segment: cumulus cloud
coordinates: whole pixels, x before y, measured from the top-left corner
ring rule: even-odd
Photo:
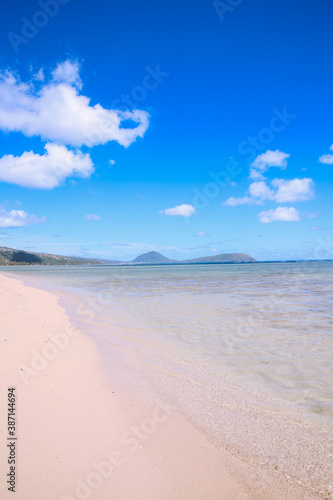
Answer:
[[[196,211],[195,212],[195,207],[189,204],[183,204],[181,205],[163,210],[160,211],[159,214],[163,214],[169,216],[179,216],[190,217],[194,215],[195,215]]]
[[[277,189],[276,193],[274,195],[274,199],[277,203],[305,201],[314,198],[314,184],[312,178],[308,178],[298,179],[296,178],[292,180],[274,179],[272,182],[272,186]]]
[[[301,220],[298,210],[293,207],[283,207],[279,206],[278,208],[260,212],[258,216],[261,223],[270,223],[274,221],[291,221],[293,222]]]
[[[254,160],[251,165],[249,178],[254,179],[263,179],[263,173],[267,171],[271,167],[276,167],[280,168],[285,169],[287,165],[287,159],[291,156],[288,154],[275,149],[275,151],[267,150],[266,152],[259,155]]]
[[[77,62],[65,61],[57,66],[48,82],[21,82],[12,71],[0,72],[0,129],[6,132],[21,132],[28,137],[39,136],[44,140],[74,147],[80,147],[84,145],[91,147],[100,144],[105,144],[110,141],[115,141],[126,148],[139,137],[143,137],[149,125],[149,114],[143,110],[123,111],[104,108],[99,104],[91,105],[88,97],[80,94],[82,85],[79,73],[79,66]],[[124,126],[127,122],[132,122],[128,128]]]
[[[333,164],[333,154],[324,154],[319,158],[319,162],[321,162],[323,164]],[[330,151],[333,151],[333,143],[330,148]]]
[[[64,146],[50,143],[45,145],[45,155],[36,154],[32,151],[24,153],[20,156],[6,155],[0,158],[0,181],[14,184],[25,187],[44,189],[51,189],[57,186],[69,176],[77,176],[87,178],[93,173],[94,169],[92,161],[89,154],[84,154],[79,151],[70,151]]]
[[[264,181],[259,181],[261,182],[253,182],[249,187],[249,192],[252,198],[258,198],[262,200],[272,199],[274,195],[273,194],[271,190]]]
[[[333,164],[333,155],[331,154],[324,154],[326,155],[322,155],[319,159],[320,163],[325,164]]]
[[[223,205],[235,206],[247,204],[248,205],[258,205],[269,200],[279,203],[292,202],[297,202],[309,200],[314,197],[314,181],[310,178],[297,179],[296,178],[291,180],[275,179],[271,182],[272,189],[263,181],[257,181],[250,184],[248,192],[249,192],[249,196],[237,198],[230,197]]]
[[[31,215],[22,210],[13,210],[9,212],[5,210],[0,208],[0,227],[6,227],[4,228],[15,227],[19,227],[26,226],[37,223],[41,223],[46,221],[46,217],[44,216],[40,218],[35,216],[36,215]]]
[[[89,214],[86,214],[85,217],[86,220],[90,220],[97,221],[101,220],[101,218],[98,214],[94,214],[93,213]]]

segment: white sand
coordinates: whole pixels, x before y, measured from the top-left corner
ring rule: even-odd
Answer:
[[[93,341],[73,328],[64,310],[58,303],[58,298],[51,293],[25,286],[19,281],[0,275],[0,360],[1,399],[0,428],[1,435],[0,456],[0,500],[68,500],[72,499],[111,500],[194,500],[244,500],[248,497],[226,469],[217,450],[186,420],[163,406],[146,401],[119,382],[121,375],[118,362],[108,368],[115,373],[115,387],[110,389],[106,384],[100,361]],[[17,438],[16,447],[16,494],[7,490],[6,475],[9,470],[7,440],[7,388],[16,387],[17,408],[16,413]]]

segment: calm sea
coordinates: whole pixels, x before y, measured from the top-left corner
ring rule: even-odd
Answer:
[[[26,282],[56,291],[72,318],[85,332],[94,338],[100,347],[103,360],[107,364],[107,346],[117,346],[135,363],[155,390],[201,429],[219,446],[266,473],[281,474],[304,491],[304,498],[332,498],[333,373],[333,262],[294,262],[223,265],[130,266],[85,266],[1,268],[6,274],[24,278]]]

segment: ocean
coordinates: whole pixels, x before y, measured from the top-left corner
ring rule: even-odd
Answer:
[[[256,481],[262,482],[269,474],[282,477],[293,487],[298,488],[303,498],[331,498],[333,494],[332,470],[333,416],[333,262],[279,262],[271,263],[208,265],[122,266],[51,266],[0,268],[7,275],[22,278],[25,282],[57,293],[74,323],[95,340],[106,368],[109,361],[108,348],[116,348],[126,355],[148,386],[189,420],[220,448],[256,471]]]

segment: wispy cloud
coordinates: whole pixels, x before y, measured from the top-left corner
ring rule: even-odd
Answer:
[[[176,206],[172,208],[168,208],[160,211],[159,214],[163,214],[169,216],[177,216],[190,217],[194,215],[195,215],[196,211],[194,206],[189,204],[181,204],[183,205]]]
[[[106,242],[107,246],[124,247],[130,247],[131,245],[130,243],[122,242]]]
[[[312,226],[311,225],[310,230],[315,231],[319,231],[332,230],[333,228],[331,227],[326,227],[316,226]]]
[[[210,236],[210,233],[202,232],[204,231],[200,231],[196,233],[191,236],[200,237],[205,237]]]
[[[262,201],[248,196],[243,196],[245,197],[241,197],[237,198],[231,197],[223,203],[223,205],[228,206],[233,206],[233,207],[246,204],[249,205],[262,205],[263,203]]]
[[[261,223],[270,223],[274,221],[288,221],[295,222],[301,220],[298,210],[293,207],[282,207],[278,207],[278,208],[260,212],[258,216]]]
[[[40,218],[35,216],[36,215],[31,215],[22,210],[13,210],[8,212],[4,209],[0,209],[0,227],[10,228],[11,227],[20,227],[27,226],[32,224],[41,223],[46,221],[46,217],[44,216]]]
[[[40,70],[32,77],[37,81],[43,81],[45,80],[45,76],[43,68],[38,69]]]
[[[97,221],[101,220],[101,219],[100,215],[92,213],[91,214],[87,214],[85,215],[85,219],[91,221]]]

